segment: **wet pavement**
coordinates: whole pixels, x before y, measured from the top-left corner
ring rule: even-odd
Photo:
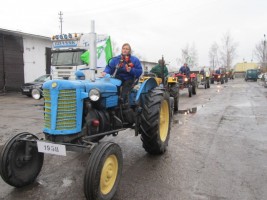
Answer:
[[[117,137],[107,137],[103,140],[110,140],[119,144],[123,153],[123,174],[114,200],[173,200],[179,199],[186,200],[190,199],[197,200],[240,200],[267,199],[267,100],[267,89],[256,82],[246,82],[242,79],[236,79],[225,84],[212,84],[210,89],[198,88],[197,94],[189,98],[186,89],[181,91],[179,106],[179,112],[174,115],[169,144],[167,152],[160,156],[151,156],[144,151],[140,137],[135,137],[132,128],[119,133]],[[0,177],[0,199],[14,200],[19,199],[56,199],[60,200],[85,199],[83,192],[83,179],[88,155],[69,151],[66,157],[59,156],[45,155],[44,165],[40,174],[34,184],[23,188],[17,189],[7,185]],[[9,93],[5,95],[0,94],[0,148],[9,137],[25,131],[35,133],[42,138],[43,115],[42,100],[34,100],[16,93]]]

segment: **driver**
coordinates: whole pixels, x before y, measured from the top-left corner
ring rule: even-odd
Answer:
[[[134,56],[131,55],[131,47],[128,43],[124,43],[122,47],[121,53],[122,54],[115,57],[113,57],[104,70],[101,74],[103,76],[107,75],[105,74],[109,74],[112,75],[115,71],[117,65],[118,69],[115,78],[120,79],[122,82],[122,96],[123,96],[129,92],[134,84],[136,79],[138,79],[141,75],[143,71],[141,64],[138,58]]]
[[[158,64],[151,69],[150,72],[156,74],[157,77],[162,78],[162,65],[164,68],[164,77],[167,77],[168,75],[168,70],[165,64],[164,60],[160,59],[159,61],[158,59]]]
[[[112,58],[112,59],[106,67],[102,73],[102,76],[104,76],[107,74],[108,74],[112,75],[115,71],[117,65],[119,66],[118,70],[116,74],[116,78],[120,79],[123,82],[130,80],[132,80],[132,82],[135,78],[139,78],[143,72],[141,64],[138,58],[134,56],[131,55],[131,48],[129,44],[127,43],[126,43],[122,45],[121,55]]]
[[[190,69],[187,64],[188,63],[184,63],[184,65],[180,68],[179,73],[184,74],[189,78],[190,76]]]

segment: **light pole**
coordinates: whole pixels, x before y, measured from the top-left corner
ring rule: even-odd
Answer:
[[[263,48],[263,63],[264,71],[266,71],[266,35],[264,34]]]

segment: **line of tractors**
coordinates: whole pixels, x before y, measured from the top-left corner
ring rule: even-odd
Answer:
[[[223,84],[228,82],[229,79],[234,79],[234,75],[232,71],[228,72],[227,73],[226,68],[219,68],[216,70],[212,72],[207,68],[202,68],[200,72],[198,73],[190,73],[189,77],[184,74],[182,74],[178,72],[174,72],[170,73],[170,76],[179,78],[178,79],[179,87],[179,89],[188,89],[188,96],[192,98],[192,95],[196,95],[197,88],[203,86],[205,89],[210,88],[210,84],[219,83]]]
[[[24,132],[16,135],[6,142],[0,154],[0,174],[3,180],[10,185],[16,187],[22,187],[30,184],[34,182],[42,169],[44,158],[44,154],[52,154],[65,156],[67,151],[73,151],[86,152],[89,154],[84,177],[84,193],[87,200],[107,200],[112,199],[117,189],[122,174],[123,160],[122,151],[119,145],[113,142],[107,141],[102,141],[102,138],[109,135],[116,136],[119,132],[129,128],[134,128],[135,136],[140,135],[144,150],[150,154],[162,154],[166,151],[170,137],[171,124],[173,115],[179,108],[179,90],[188,87],[189,97],[196,94],[196,90],[199,85],[204,85],[205,89],[210,87],[210,83],[219,82],[223,83],[229,81],[223,73],[219,75],[215,74],[210,77],[206,73],[202,74],[191,74],[189,78],[182,74],[174,73],[170,76],[165,78],[159,78],[152,74],[145,74],[131,89],[128,94],[127,99],[122,99],[120,92],[122,82],[114,77],[116,72],[112,75],[108,75],[102,78],[98,78],[93,81],[89,80],[52,80],[48,81],[43,84],[44,107],[44,129],[43,127],[44,138],[39,139],[35,134]]]

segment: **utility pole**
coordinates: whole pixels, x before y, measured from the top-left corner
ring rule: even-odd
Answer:
[[[61,11],[57,14],[59,15],[60,25],[60,33],[62,36],[62,30],[63,16],[62,18],[63,14]]]
[[[266,71],[267,70],[266,67],[266,36],[264,33],[264,37],[263,46],[264,44],[263,49],[263,63],[264,71]]]

